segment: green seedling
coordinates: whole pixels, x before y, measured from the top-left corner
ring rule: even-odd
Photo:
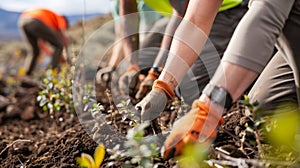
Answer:
[[[44,75],[44,76],[41,83],[42,89],[38,92],[37,101],[39,102],[39,106],[44,110],[42,111],[47,111],[51,114],[55,112],[56,111],[60,111],[63,109],[67,112],[72,114],[75,112],[72,91],[73,77],[73,73],[70,73],[70,67],[66,65],[61,68],[61,71],[57,72],[57,71],[52,69],[48,69]]]
[[[137,125],[129,130],[126,136],[127,140],[125,141],[125,145],[127,148],[126,150],[122,151],[119,150],[119,145],[117,146],[113,149],[108,151],[110,154],[109,160],[117,160],[125,163],[124,164],[123,167],[126,168],[134,167],[143,168],[147,168],[158,167],[158,164],[155,164],[155,160],[158,159],[159,155],[159,149],[155,143],[157,141],[156,137],[145,137],[145,128],[149,126],[151,122],[147,121],[145,122]]]
[[[300,153],[299,145],[300,146],[299,138],[300,132],[300,112],[296,104],[285,104],[280,106],[274,111],[274,115],[268,117],[265,122],[263,126],[263,133],[265,134],[268,145],[264,145],[268,148],[263,149],[263,159],[270,159],[274,160],[287,161],[291,163],[291,165],[296,164],[298,168],[300,161],[299,157]]]
[[[77,157],[76,160],[80,167],[85,168],[99,168],[104,159],[105,155],[105,148],[103,144],[99,144],[95,150],[94,153],[94,159],[91,155],[84,153],[81,154],[81,157]]]
[[[125,166],[136,165],[141,168],[149,168],[154,166],[154,159],[159,157],[159,148],[155,145],[156,137],[144,137],[145,135],[145,128],[149,126],[151,122],[145,122],[129,130],[126,136],[127,140],[124,145],[129,148],[126,153],[128,157],[132,157],[129,164],[129,162],[125,163]]]
[[[256,107],[260,104],[259,103],[258,101],[252,102],[254,103],[251,102],[249,97],[247,96],[249,95],[243,95],[243,100],[240,101],[245,105],[248,110],[253,111],[255,108]]]
[[[178,157],[180,167],[183,168],[192,168],[205,167],[209,167],[204,161],[208,153],[208,146],[200,143],[196,143],[194,144],[190,144],[186,145],[183,149],[183,153],[182,155]]]

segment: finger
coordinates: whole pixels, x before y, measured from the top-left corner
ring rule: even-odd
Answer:
[[[139,88],[139,89],[136,95],[136,99],[141,99],[145,96],[148,91],[147,92],[148,88],[148,87],[141,85]]]
[[[145,112],[145,104],[148,102],[144,101],[142,101],[135,106],[135,107],[137,111],[141,113]]]

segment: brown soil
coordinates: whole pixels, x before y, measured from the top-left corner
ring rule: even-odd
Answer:
[[[29,86],[16,88],[14,93],[11,93],[5,96],[8,102],[5,108],[4,106],[0,113],[1,118],[0,129],[0,159],[1,167],[72,167],[78,167],[74,159],[77,156],[82,152],[90,153],[97,145],[85,132],[79,123],[77,117],[66,113],[55,113],[54,117],[50,117],[47,113],[43,112],[37,105],[35,100],[39,87],[34,83],[30,83]],[[2,87],[0,91],[2,95],[6,88]]]
[[[75,158],[84,152],[92,155],[97,143],[87,134],[94,135],[95,139],[100,139],[105,145],[112,139],[115,143],[123,140],[118,137],[107,137],[103,134],[91,133],[87,133],[79,121],[78,116],[66,113],[65,111],[57,112],[52,117],[47,113],[43,112],[36,102],[36,98],[39,87],[38,83],[30,80],[24,80],[21,84],[9,89],[3,82],[0,82],[0,167],[78,167]],[[245,142],[241,141],[245,123],[251,124],[250,118],[246,116],[242,106],[238,104],[224,116],[232,116],[230,117],[225,117],[225,121],[218,131],[218,135],[214,143],[210,158],[217,159],[223,159],[218,155],[219,149],[227,152],[229,156],[237,158],[254,158],[256,154],[256,147],[246,141],[255,140],[253,137],[247,137]],[[163,130],[173,122],[176,117],[187,111],[186,109],[179,109],[170,106],[162,115],[158,123],[157,130]],[[85,37],[86,37],[93,31],[87,32],[91,29],[92,31],[103,23],[111,19],[111,15],[104,18],[96,18],[91,22],[86,23],[87,27]],[[126,159],[121,161],[109,160],[107,155],[101,167],[121,167]],[[71,28],[69,33],[80,46],[81,42],[79,38],[81,25],[79,22],[75,27]],[[128,121],[121,121],[121,116],[115,116],[118,122],[117,129],[124,133],[129,129]],[[85,118],[92,121],[86,123],[85,127],[93,128],[96,123],[89,114],[82,114],[81,118]],[[172,160],[168,161],[158,158],[157,161],[161,163],[161,167],[170,167],[176,163]],[[98,25],[95,23],[102,23]]]
[[[88,135],[79,122],[78,118],[65,112],[56,112],[52,118],[37,106],[35,98],[39,89],[35,83],[30,82],[24,83],[12,93],[5,95],[5,84],[0,89],[0,93],[6,98],[9,103],[3,107],[0,113],[1,118],[0,129],[0,159],[1,167],[78,167],[75,160],[83,152],[92,154],[98,144]],[[242,157],[246,158],[250,156],[244,151],[239,151],[240,144],[238,136],[239,132],[236,128],[242,124],[240,119],[244,117],[243,112],[237,107],[229,113],[236,113],[231,117],[225,118],[225,121],[219,130],[218,136],[214,144],[214,148],[218,147],[232,154],[231,157]],[[101,167],[117,167],[125,163],[119,161],[105,160]],[[169,112],[164,112],[159,122],[167,125],[170,121]],[[167,167],[175,163],[171,161],[164,161],[161,159],[157,162],[162,162],[163,167]],[[124,122],[117,127],[124,127],[125,133],[128,128],[128,124]],[[33,107],[32,111],[27,112],[28,117],[23,115],[29,107]],[[15,108],[14,112],[8,113],[10,108]],[[93,121],[89,126],[93,126]],[[84,118],[92,118],[88,116]],[[240,130],[244,129],[241,126]],[[122,123],[120,120],[118,123]]]

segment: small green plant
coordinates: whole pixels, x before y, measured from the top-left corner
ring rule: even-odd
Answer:
[[[119,114],[122,115],[122,121],[124,121],[128,119],[130,120],[129,125],[132,126],[136,126],[137,122],[138,124],[139,118],[135,112],[133,111],[134,107],[131,103],[129,98],[129,100],[125,101],[126,100],[121,100],[121,102],[115,106],[119,109],[118,110]]]
[[[258,103],[260,102],[256,101],[252,103],[250,101],[250,97],[249,99],[248,95],[244,95],[243,98],[244,99],[240,101],[249,109],[247,110],[253,111],[255,107],[256,107],[260,104]]]
[[[76,160],[80,167],[85,168],[99,168],[104,159],[105,155],[105,148],[103,144],[99,144],[95,150],[94,153],[94,157],[91,156],[91,155],[84,153],[81,154],[81,157],[77,157]]]
[[[63,65],[65,66],[62,66],[61,71],[57,72],[57,71],[52,69],[48,69],[45,73],[45,75],[42,79],[42,89],[38,92],[37,101],[39,102],[39,106],[44,110],[42,111],[47,111],[51,113],[52,115],[55,111],[59,111],[63,108],[69,113],[74,114],[75,112],[74,108],[74,104],[72,96],[72,91],[73,75],[72,70],[70,74],[70,70],[73,68],[67,65]]]
[[[145,132],[145,128],[149,126],[150,122],[147,121],[139,125],[137,125],[129,130],[126,136],[127,140],[124,145],[125,145],[126,149],[122,151],[120,151],[119,147],[121,146],[117,145],[114,149],[108,150],[108,151],[110,155],[109,160],[116,161],[114,160],[120,161],[124,163],[123,167],[125,168],[129,167],[148,168],[157,167],[156,163],[155,165],[155,160],[158,159],[159,153],[159,148],[156,146],[155,141],[157,140],[156,137],[144,137]]]
[[[300,112],[297,105],[293,104],[286,104],[277,108],[272,116],[268,118],[264,125],[263,130],[266,137],[266,141],[270,143],[268,150],[264,150],[264,158],[267,159],[269,158],[277,160],[288,161],[292,163],[300,163],[300,157],[299,159],[300,151],[300,144],[299,140],[300,132]]]
[[[178,157],[180,167],[185,168],[191,168],[206,167],[210,167],[204,161],[208,153],[208,146],[210,146],[206,144],[197,143],[193,144],[190,144],[186,145],[183,149],[183,153],[182,155]]]
[[[148,168],[153,167],[154,163],[154,159],[158,157],[159,155],[159,149],[154,142],[156,141],[156,137],[152,137],[148,136],[149,137],[144,137],[145,133],[145,128],[149,126],[151,122],[145,122],[129,130],[126,136],[128,140],[125,142],[125,146],[129,148],[126,153],[127,155],[128,156],[133,158],[129,162],[125,163],[125,167],[130,167],[130,165],[138,165],[138,167],[144,168]]]

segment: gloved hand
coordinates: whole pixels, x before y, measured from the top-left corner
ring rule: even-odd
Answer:
[[[159,77],[159,73],[157,72],[155,72],[151,69],[148,73],[148,74],[141,84],[140,83],[139,89],[136,94],[135,98],[138,100],[139,100],[146,96],[150,91],[152,87],[155,80]]]
[[[118,82],[119,86],[119,89],[122,95],[127,95],[128,93],[130,97],[134,97],[135,91],[139,82],[139,67],[135,65],[129,67],[125,73],[121,76]]]
[[[136,109],[140,112],[141,112],[141,121],[152,120],[156,118],[157,118],[164,109],[167,103],[168,99],[172,99],[174,96],[175,95],[173,90],[169,87],[167,83],[164,82],[159,80],[155,80],[152,89],[148,95],[140,102],[135,106]]]
[[[182,151],[182,149],[186,144],[199,142],[199,138],[203,138],[204,136],[205,141],[200,143],[208,143],[209,146],[216,136],[216,130],[215,126],[223,122],[223,119],[219,116],[213,111],[204,103],[199,101],[200,100],[195,100],[190,111],[183,117],[175,123],[170,134],[165,141],[164,145],[162,149],[162,156],[167,159],[180,155]]]
[[[112,74],[115,70],[117,68],[113,67],[107,66],[109,67],[102,68],[98,68],[96,75],[96,80],[95,78],[96,84],[102,84],[106,86],[107,87],[109,87],[110,81],[111,83]]]
[[[112,75],[112,74],[115,70],[115,67],[109,67],[101,68],[99,67],[96,73],[95,81],[95,85],[96,97],[97,102],[100,102],[104,104],[109,102],[108,101],[106,98],[105,94],[104,94],[106,89],[109,87],[111,81]]]

